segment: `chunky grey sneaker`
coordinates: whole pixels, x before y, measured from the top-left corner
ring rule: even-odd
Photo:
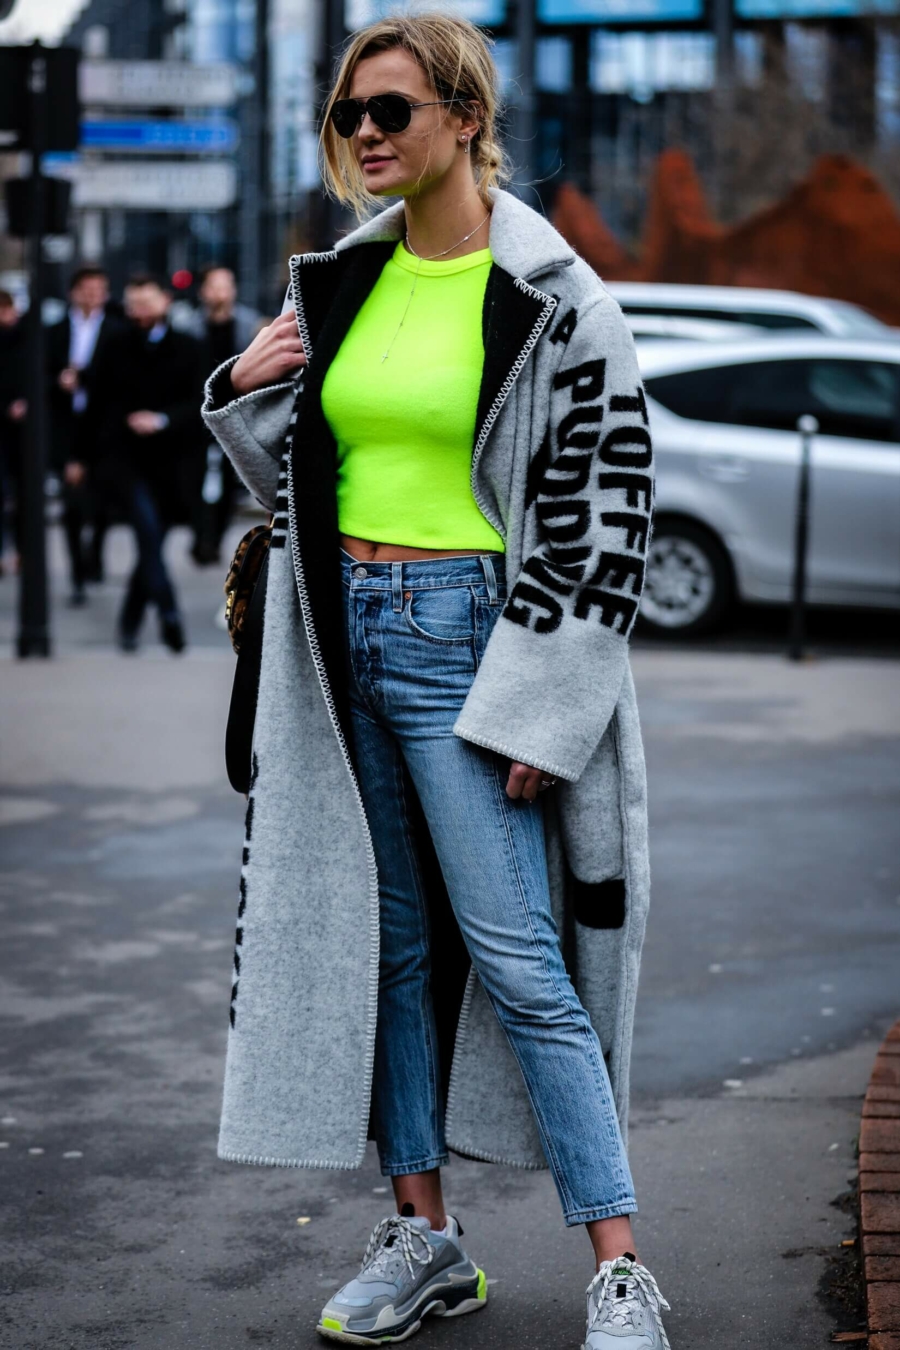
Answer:
[[[671,1350],[661,1318],[661,1309],[669,1310],[670,1306],[662,1296],[652,1275],[630,1252],[615,1260],[603,1262],[587,1290],[587,1332],[582,1350]]]
[[[461,1246],[459,1224],[448,1215],[446,1237],[432,1232],[427,1217],[405,1217],[398,1214],[379,1222],[370,1237],[358,1276],[339,1290],[323,1309],[317,1329],[324,1337],[345,1343],[362,1344],[403,1341],[416,1332],[427,1312],[440,1316],[457,1316],[483,1307],[488,1299],[485,1273],[476,1267]]]

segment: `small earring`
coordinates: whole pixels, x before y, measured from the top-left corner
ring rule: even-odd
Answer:
[[[464,147],[464,154],[470,154],[470,144],[468,138],[462,138],[462,143]]]

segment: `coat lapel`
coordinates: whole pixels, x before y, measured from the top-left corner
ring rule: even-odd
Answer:
[[[473,478],[478,459],[496,419],[527,358],[556,307],[556,300],[519,278],[515,278],[495,264],[491,269],[485,295],[482,326],[485,355],[477,408],[473,463]]]
[[[343,253],[322,254],[292,259],[292,289],[297,321],[309,359],[290,458],[288,503],[291,520],[291,545],[304,619],[323,689],[337,723],[337,731],[349,725],[339,554],[335,441],[321,407],[321,388],[329,366],[395,245],[383,242]]]

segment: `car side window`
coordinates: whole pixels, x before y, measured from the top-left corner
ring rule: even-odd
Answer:
[[[816,417],[822,434],[890,441],[897,441],[900,424],[900,378],[897,366],[884,362],[830,358],[797,360],[765,361],[685,372],[647,379],[647,392],[675,414],[691,419],[790,431],[795,430],[799,416],[809,412]]]
[[[651,378],[646,381],[646,391],[662,405],[680,417],[711,422],[732,422],[733,385],[740,379],[745,366],[726,366],[707,368]]]
[[[798,419],[802,414],[814,412],[808,388],[808,362],[804,360],[753,362],[738,368],[742,374],[734,386],[730,421],[740,425],[782,430],[795,430]]]
[[[900,366],[872,361],[836,360],[810,360],[809,365],[809,389],[813,403],[811,410],[817,418],[822,433],[848,437],[892,441],[900,440]]]

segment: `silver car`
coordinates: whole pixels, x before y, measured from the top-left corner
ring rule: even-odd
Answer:
[[[733,599],[784,604],[791,596],[801,439],[796,429],[799,417],[812,413],[821,428],[812,443],[807,597],[814,604],[900,609],[900,345],[895,341],[848,341],[810,334],[713,345],[681,342],[637,344],[657,457],[657,505],[641,613],[652,630],[683,635],[704,631],[720,619]]]
[[[793,331],[816,331],[844,339],[896,340],[900,334],[860,307],[845,301],[788,291],[741,287],[628,282],[609,282],[606,287],[618,301],[634,331],[650,334],[645,326],[653,319],[714,324],[730,323],[736,325],[735,340],[748,328],[773,333]],[[700,340],[711,340],[711,335],[698,333]],[[685,332],[675,331],[672,336],[687,336]]]

